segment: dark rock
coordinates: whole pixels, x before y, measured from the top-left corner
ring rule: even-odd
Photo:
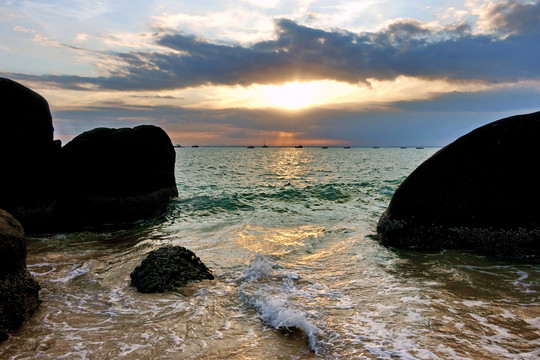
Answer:
[[[26,240],[23,229],[21,224],[7,212],[0,210],[0,341],[6,340],[8,336],[9,331],[17,328],[32,315],[39,305],[39,293],[40,287],[28,271],[26,265]]]
[[[150,252],[147,257],[131,274],[131,285],[137,287],[138,292],[149,293],[171,291],[184,286],[190,281],[207,280],[211,280],[215,278],[210,271],[193,252],[183,247],[177,246],[173,247],[164,247]]]
[[[53,140],[53,132],[52,119],[47,101],[40,95],[20,84],[8,79],[0,78],[0,154],[2,154],[2,169],[0,179],[0,207],[9,211],[21,221],[23,225],[31,227],[36,222],[47,222],[52,215],[55,202],[55,183],[56,161],[61,142]]]
[[[77,229],[82,226],[129,222],[152,217],[164,210],[171,198],[177,195],[174,173],[175,151],[167,134],[158,127],[146,125],[130,129],[94,129],[78,136],[62,148],[59,140],[53,140],[52,118],[47,101],[38,94],[20,84],[0,77],[0,153],[3,157],[0,181],[0,207],[7,210],[20,220],[27,232],[33,233]]]
[[[108,128],[98,128],[79,135],[61,149],[61,189],[60,203],[62,221],[73,226],[126,222],[152,217],[165,209],[170,199],[178,194],[174,174],[175,150],[168,136],[161,128],[150,125],[144,125],[133,128],[112,129]]]
[[[476,249],[485,252],[512,252],[540,248],[540,193],[537,188],[538,181],[537,170],[540,153],[540,112],[515,116],[496,121],[481,127],[463,136],[434,154],[407,177],[395,192],[387,210],[380,218],[377,229],[381,244],[402,248],[411,247],[427,249],[454,248]]]

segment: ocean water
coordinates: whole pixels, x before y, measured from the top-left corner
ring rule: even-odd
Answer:
[[[360,148],[303,148],[177,148],[176,178],[180,194],[163,217],[156,220],[97,230],[28,238],[28,267],[42,287],[42,304],[36,314],[9,339],[0,345],[0,359],[536,359],[540,357],[540,267],[538,259],[525,257],[509,260],[462,251],[421,252],[387,249],[374,240],[375,226],[395,190],[405,177],[438,149]],[[215,274],[216,280],[192,283],[180,292],[164,294],[139,294],[130,285],[129,275],[149,251],[167,245],[179,245],[192,249]]]

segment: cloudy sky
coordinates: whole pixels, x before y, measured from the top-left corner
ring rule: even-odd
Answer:
[[[155,124],[165,129],[174,143],[185,145],[260,145],[265,141],[271,145],[349,145],[442,146],[480,125],[508,116],[540,110],[540,1],[425,0],[296,0],[201,0],[197,1],[149,0],[0,0],[0,75],[23,83],[44,96],[49,102],[54,119],[55,137],[65,142],[82,132],[97,127],[130,127],[142,124]]]

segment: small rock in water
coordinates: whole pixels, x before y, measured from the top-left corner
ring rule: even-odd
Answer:
[[[192,251],[180,246],[164,247],[150,252],[147,257],[131,274],[131,285],[136,287],[139,292],[146,293],[162,293],[168,291],[173,291],[184,286],[190,281],[209,280],[215,279],[213,274]]]

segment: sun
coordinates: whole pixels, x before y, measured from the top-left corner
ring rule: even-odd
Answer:
[[[296,82],[292,82],[281,85],[265,85],[259,86],[264,98],[264,102],[269,106],[273,107],[277,107],[294,110],[318,104],[322,89],[319,83],[315,82],[308,82],[304,83]]]

